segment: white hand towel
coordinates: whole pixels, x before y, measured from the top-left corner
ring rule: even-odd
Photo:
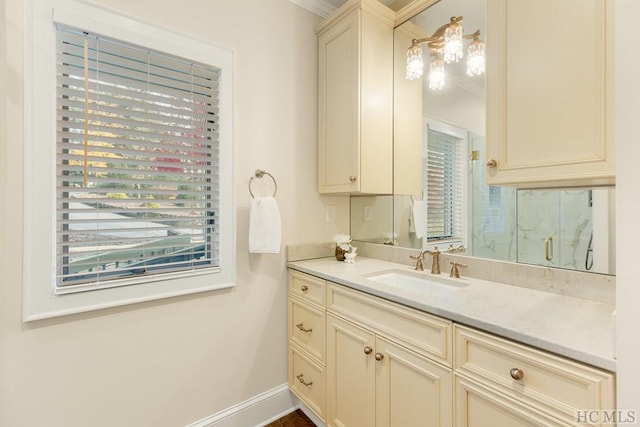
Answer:
[[[273,197],[254,197],[251,203],[250,212],[249,235],[249,253],[279,253],[281,242],[281,219],[277,203]]]
[[[421,200],[411,200],[411,222],[413,226],[413,231],[415,232],[415,236],[419,239],[423,237],[425,229],[425,223],[424,202]]]

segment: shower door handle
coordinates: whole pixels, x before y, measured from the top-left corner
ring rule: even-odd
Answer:
[[[552,261],[553,257],[553,238],[551,237],[546,237],[545,240],[545,259],[548,261]]]

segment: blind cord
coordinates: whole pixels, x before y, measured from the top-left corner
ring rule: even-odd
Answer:
[[[83,187],[87,188],[88,160],[88,141],[89,115],[88,111],[89,107],[89,75],[88,41],[85,36],[84,43],[84,145],[83,168]]]

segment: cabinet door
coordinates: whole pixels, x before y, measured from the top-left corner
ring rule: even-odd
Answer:
[[[410,351],[384,338],[376,337],[375,355],[382,360],[376,361],[376,427],[412,426],[433,427],[452,426],[452,375],[451,370],[443,367],[416,353]]]
[[[515,185],[523,187],[535,187],[613,184],[615,179],[612,103],[613,99],[612,56],[612,2],[607,0],[488,0],[487,8],[487,158],[495,160],[495,166],[487,169],[487,184],[492,185]]]
[[[354,427],[370,427],[374,425],[375,395],[375,380],[374,335],[368,331],[336,317],[327,315],[327,426]]]
[[[498,426],[521,427],[552,427],[569,425],[553,418],[528,406],[522,404],[501,394],[483,386],[477,382],[455,375],[455,402],[456,408],[455,427],[494,427]]]
[[[359,123],[359,18],[360,10],[354,10],[319,37],[319,164],[319,193],[349,192],[358,190],[360,136]]]

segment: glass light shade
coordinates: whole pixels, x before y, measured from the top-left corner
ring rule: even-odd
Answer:
[[[454,22],[452,22],[446,29],[444,33],[444,62],[447,63],[458,62],[463,56],[463,28],[461,24]]]
[[[438,58],[434,58],[430,64],[429,85],[430,90],[439,90],[443,88],[445,84],[445,75],[444,64],[443,60]]]
[[[467,72],[466,70],[468,76],[475,76],[483,74],[485,71],[485,44],[481,41],[476,38],[469,46],[468,50],[467,65]]]
[[[424,66],[422,49],[420,45],[415,44],[410,47],[407,51],[407,61],[406,78],[409,80],[413,80],[421,78],[423,75],[423,70]]]

